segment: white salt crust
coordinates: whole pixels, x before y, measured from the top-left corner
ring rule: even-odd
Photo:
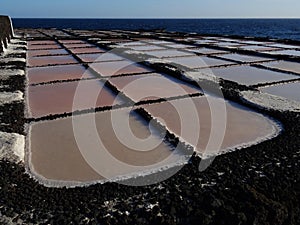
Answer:
[[[17,91],[15,92],[0,92],[0,105],[1,105],[14,102],[16,101],[20,101],[24,99],[23,97],[23,93],[21,91]]]
[[[7,160],[11,162],[17,163],[20,162],[24,162],[25,136],[19,134],[13,133],[0,132],[0,160]]]
[[[25,71],[20,69],[13,69],[9,67],[7,68],[0,69],[0,79],[4,79],[9,77],[12,76],[21,75],[25,75]]]

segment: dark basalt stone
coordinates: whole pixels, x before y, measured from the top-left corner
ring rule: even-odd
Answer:
[[[4,51],[8,46],[8,44],[13,36],[13,30],[11,21],[10,17],[6,16],[0,15],[0,53]]]

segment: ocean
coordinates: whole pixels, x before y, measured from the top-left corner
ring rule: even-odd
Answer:
[[[13,24],[15,28],[54,28],[63,29],[67,28],[78,29],[99,29],[103,30],[120,29],[127,30],[150,29],[164,29],[168,31],[186,32],[190,33],[194,32],[204,34],[235,35],[258,37],[264,37],[282,39],[300,40],[300,19],[23,19],[17,18],[19,19],[13,19]]]

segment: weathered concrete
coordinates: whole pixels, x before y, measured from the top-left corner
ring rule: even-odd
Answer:
[[[8,16],[0,16],[0,53],[4,51],[8,46],[8,44],[13,36],[13,29],[10,17]]]

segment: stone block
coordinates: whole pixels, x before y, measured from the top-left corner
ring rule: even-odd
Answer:
[[[0,15],[0,53],[4,51],[8,46],[9,41],[10,43],[11,37],[12,39],[14,35],[13,33],[13,29],[11,20],[9,16],[6,16]]]

